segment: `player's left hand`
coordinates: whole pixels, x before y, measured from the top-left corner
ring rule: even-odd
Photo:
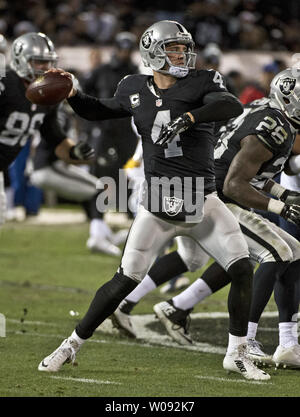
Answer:
[[[285,191],[280,198],[281,201],[283,201],[288,204],[293,204],[300,205],[300,192],[288,190],[285,190]]]
[[[95,158],[95,152],[94,150],[88,143],[84,142],[80,142],[73,146],[70,150],[70,158],[76,160],[80,160],[87,161],[91,160]]]
[[[185,113],[182,115],[170,122],[165,126],[164,126],[159,135],[158,139],[156,143],[160,145],[163,145],[172,142],[175,136],[183,132],[189,128],[193,125],[193,122],[189,114]]]

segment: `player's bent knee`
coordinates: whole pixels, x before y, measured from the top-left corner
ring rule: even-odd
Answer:
[[[191,244],[192,243],[187,244],[185,240],[181,245],[178,241],[178,248],[177,250],[178,254],[190,272],[194,272],[199,269],[206,265],[210,258],[210,256],[201,249],[199,245],[195,243]]]
[[[121,266],[124,274],[129,277],[135,281],[139,283],[143,279],[147,272],[149,268],[151,260],[149,260],[149,254],[145,253],[141,251],[132,249],[132,250],[125,251],[121,262]]]
[[[39,188],[43,188],[47,183],[48,177],[48,171],[44,169],[40,169],[33,172],[30,177],[30,180],[33,185]]]
[[[246,278],[252,278],[253,276],[253,267],[251,262],[249,258],[243,258],[233,263],[229,268],[227,272],[231,276],[232,280],[243,280]]]

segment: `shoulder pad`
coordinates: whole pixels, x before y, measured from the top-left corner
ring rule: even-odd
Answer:
[[[127,75],[120,80],[118,84],[117,88],[120,93],[125,93],[127,94],[133,91],[134,92],[139,92],[142,87],[145,83],[148,77],[147,75],[141,74],[134,74],[130,75]]]

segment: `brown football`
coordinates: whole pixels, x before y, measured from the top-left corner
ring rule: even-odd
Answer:
[[[26,95],[27,99],[33,103],[41,105],[53,105],[57,104],[67,98],[72,88],[73,83],[71,79],[65,75],[63,75],[60,73],[53,72],[49,72],[39,77],[29,85],[26,91]]]

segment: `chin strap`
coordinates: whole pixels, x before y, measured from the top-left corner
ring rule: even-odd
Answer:
[[[167,75],[171,75],[177,78],[183,78],[188,75],[189,71],[189,68],[185,68],[176,66],[170,66],[168,70],[156,70],[159,72]]]
[[[177,78],[182,78],[186,76],[188,74],[189,70],[188,68],[184,68],[175,66],[170,66],[169,70],[169,74]]]

